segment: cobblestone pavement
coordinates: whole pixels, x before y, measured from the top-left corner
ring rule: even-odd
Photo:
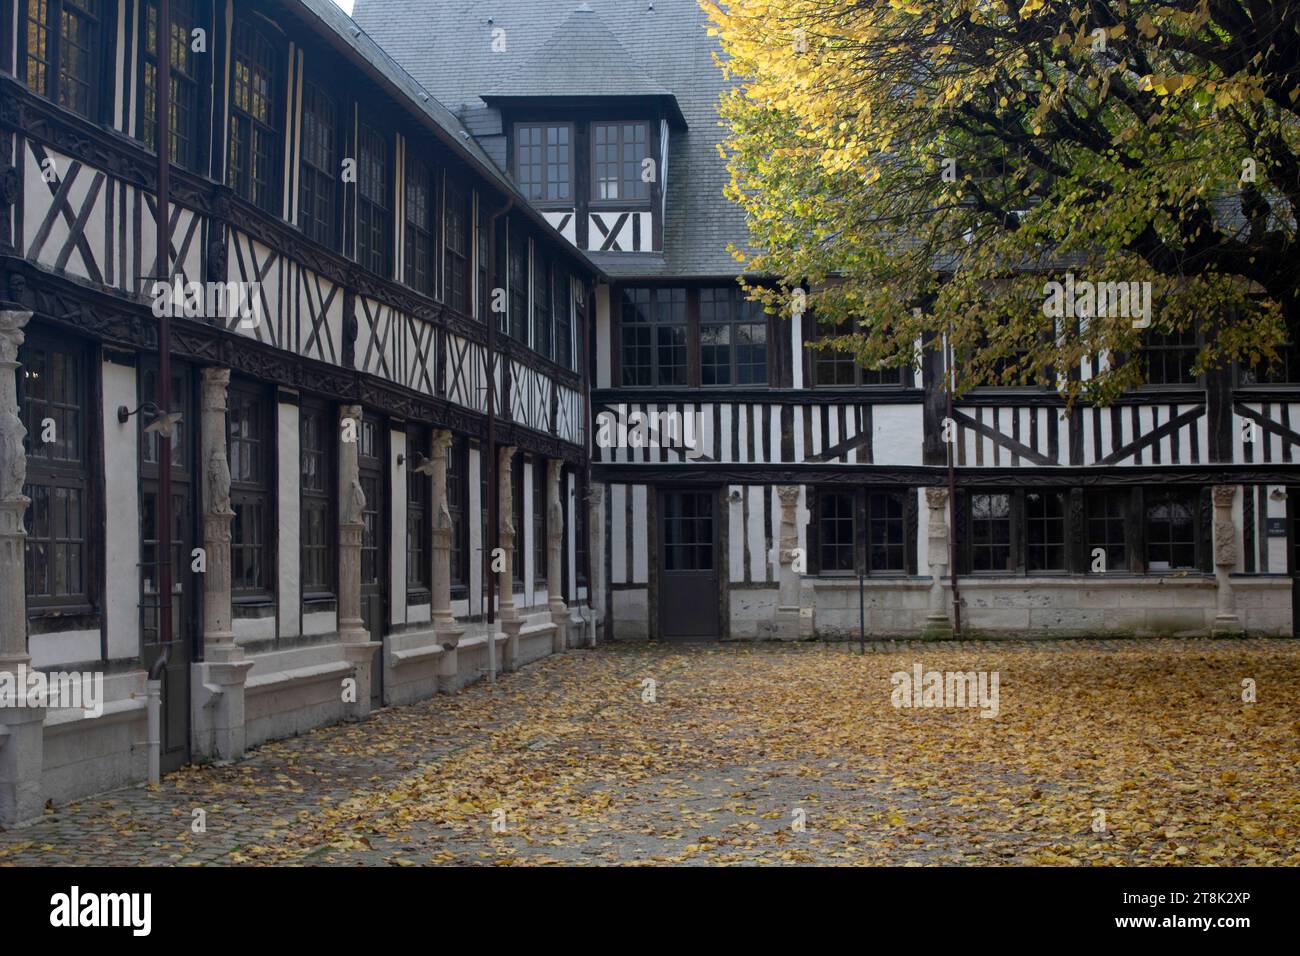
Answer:
[[[0,834],[0,865],[147,865],[533,863],[1086,863],[1199,864],[1300,863],[1300,643],[1284,641],[1166,641],[870,644],[864,657],[850,645],[613,645],[563,654],[453,694],[263,746],[235,765],[185,768],[154,789],[140,786],[50,809],[42,823]],[[917,664],[927,671],[975,671],[998,675],[997,715],[984,718],[979,707],[898,707],[896,676]]]

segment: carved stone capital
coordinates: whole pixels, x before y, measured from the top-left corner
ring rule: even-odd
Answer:
[[[948,503],[948,489],[941,487],[926,487],[925,492],[928,507],[933,511],[945,509]]]
[[[205,412],[220,412],[224,414],[227,410],[227,402],[228,390],[231,374],[230,369],[219,367],[207,367],[202,370],[201,377],[201,410]]]
[[[1237,492],[1237,486],[1233,485],[1217,485],[1212,488],[1213,503],[1216,508],[1231,508],[1235,499]]]
[[[798,503],[800,488],[796,485],[781,485],[777,487],[777,491],[781,506],[783,516],[784,518],[787,514],[792,518]]]
[[[29,311],[3,310],[0,314],[0,366],[16,366],[17,360],[17,353],[25,338],[24,328],[33,314]]]

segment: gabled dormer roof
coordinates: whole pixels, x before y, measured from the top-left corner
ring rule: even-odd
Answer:
[[[684,129],[686,124],[675,95],[651,77],[590,5],[584,2],[569,14],[542,44],[480,94],[486,103],[501,103],[544,100],[571,103],[604,101],[621,98],[659,101],[665,115],[675,126]]]

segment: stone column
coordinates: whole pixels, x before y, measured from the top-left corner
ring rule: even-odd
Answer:
[[[432,502],[433,539],[431,617],[436,639],[444,651],[439,661],[438,672],[440,677],[454,678],[458,670],[457,648],[465,630],[464,626],[456,621],[451,610],[451,558],[452,526],[447,495],[447,470],[449,450],[452,442],[452,433],[448,430],[436,430],[433,435],[432,451],[433,473]]]
[[[231,579],[231,525],[234,515],[230,500],[231,475],[227,455],[227,403],[230,369],[211,367],[202,370],[199,433],[202,467],[203,543],[205,557],[203,617],[204,660],[192,665],[191,723],[192,749],[197,756],[220,761],[239,759],[245,748],[245,684],[248,672],[253,666],[233,638]]]
[[[595,646],[597,627],[604,618],[605,609],[604,602],[605,590],[603,585],[604,565],[604,538],[605,520],[603,498],[604,486],[592,481],[588,486],[588,518],[587,525],[589,574],[587,587],[591,598],[590,603],[594,613],[587,638],[588,646]]]
[[[31,661],[27,649],[27,626],[25,596],[25,540],[24,517],[31,500],[23,494],[26,475],[25,429],[18,414],[16,383],[18,349],[24,341],[24,328],[32,312],[0,310],[0,671],[14,675],[15,686],[25,686],[25,672]],[[0,824],[9,825],[38,819],[42,812],[43,725],[45,708],[23,706],[0,707]]]
[[[780,521],[778,535],[779,592],[774,624],[775,637],[782,640],[798,640],[800,636],[800,576],[794,567],[794,553],[798,545],[796,513],[800,489],[798,485],[780,485],[777,489],[780,506]]]
[[[374,651],[381,646],[381,642],[372,641],[361,617],[361,547],[366,499],[360,482],[358,453],[362,424],[362,410],[360,405],[341,406],[339,428],[339,541],[338,558],[339,576],[338,615],[339,637],[344,647],[345,659],[354,665],[356,699],[352,716],[363,717],[370,713],[371,679]]]
[[[502,446],[498,451],[498,513],[499,547],[502,553],[498,582],[498,618],[502,632],[507,638],[501,670],[509,670],[513,668],[517,659],[518,635],[522,627],[522,621],[515,604],[513,594],[513,550],[517,532],[513,520],[512,462],[517,450],[515,446]]]
[[[556,630],[553,640],[553,652],[558,653],[568,646],[568,611],[563,592],[562,556],[565,525],[565,512],[562,499],[562,476],[563,460],[549,459],[547,465],[547,573],[548,607]],[[535,503],[534,507],[540,507],[541,503]]]
[[[927,487],[925,491],[928,509],[928,563],[932,579],[929,608],[922,634],[923,639],[945,639],[954,636],[948,610],[943,581],[949,562],[948,489],[941,487]]]
[[[1235,485],[1213,486],[1212,493],[1214,507],[1213,540],[1217,590],[1216,603],[1216,614],[1211,631],[1212,637],[1244,637],[1244,628],[1235,608],[1235,597],[1230,575],[1237,562],[1237,531],[1233,517],[1233,505],[1237,490]]]

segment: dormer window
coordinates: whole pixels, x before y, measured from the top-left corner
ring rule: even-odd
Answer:
[[[516,178],[520,189],[530,201],[541,203],[573,203],[573,158],[572,153],[573,129],[570,124],[517,124],[516,129]]]
[[[593,158],[593,200],[601,201],[647,202],[650,196],[650,185],[642,179],[643,162],[649,155],[648,123],[643,122],[626,123],[593,123],[592,128]]]

